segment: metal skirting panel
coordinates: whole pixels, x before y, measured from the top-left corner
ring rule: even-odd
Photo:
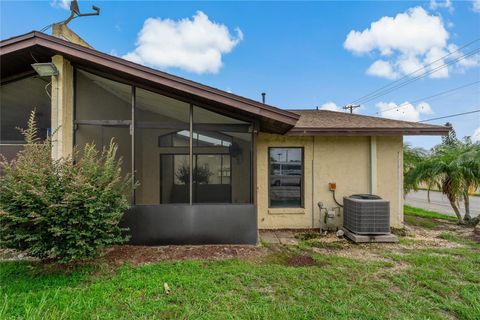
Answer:
[[[197,205],[177,204],[165,204],[163,205],[136,205],[127,212],[123,218],[122,225],[129,228],[131,237],[130,243],[138,245],[198,244],[257,244],[257,218],[256,209],[253,204],[201,204]]]

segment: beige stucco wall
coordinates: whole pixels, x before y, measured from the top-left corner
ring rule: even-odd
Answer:
[[[70,42],[84,46],[90,48],[94,48],[91,46],[84,40],[78,35],[74,32],[66,25],[62,23],[57,23],[52,25],[52,35],[54,36]]]
[[[73,81],[73,68],[69,61],[62,56],[58,55],[52,56],[52,61],[55,65],[58,71],[58,75],[51,77],[52,84],[51,85],[51,123],[53,135],[52,148],[52,156],[54,159],[58,159],[62,157],[68,157],[72,154],[73,146],[73,98],[74,94]]]
[[[401,136],[395,136],[393,137],[377,137],[377,153],[378,165],[377,169],[378,195],[390,201],[390,205],[391,215],[390,214],[391,225],[398,228],[403,226],[403,140]]]
[[[285,136],[260,133],[257,138],[257,178],[258,224],[260,229],[281,228],[316,228],[320,226],[319,209],[317,204],[320,200],[328,208],[336,206],[331,193],[328,188],[328,182],[335,182],[337,186],[336,197],[340,202],[344,196],[356,193],[369,193],[371,189],[370,154],[370,137],[303,137]],[[268,147],[304,147],[304,208],[268,208]],[[401,135],[391,137],[376,137],[377,169],[377,193],[382,197],[390,201],[391,209],[391,227],[401,227],[403,219],[402,176],[402,149],[403,141]]]
[[[56,55],[52,57],[52,62],[56,67],[59,75],[51,77],[51,121],[52,131],[54,134],[52,144],[52,158],[57,159],[64,157],[66,158],[71,156],[73,151],[74,131],[74,69],[70,62],[61,55]],[[81,38],[64,24],[54,24],[52,27],[52,35],[61,38],[70,42],[82,45],[86,47],[93,48]]]

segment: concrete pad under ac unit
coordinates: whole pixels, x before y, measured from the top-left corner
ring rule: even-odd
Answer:
[[[390,234],[378,235],[364,235],[356,234],[352,232],[345,228],[341,228],[344,232],[346,237],[356,243],[394,243],[398,242],[398,238],[394,234],[388,233]]]

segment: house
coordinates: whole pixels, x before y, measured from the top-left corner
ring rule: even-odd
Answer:
[[[140,184],[131,196],[132,208],[125,216],[123,223],[130,228],[133,244],[257,243],[258,229],[295,228],[319,228],[320,222],[319,201],[329,208],[337,206],[329,189],[329,183],[335,183],[337,200],[355,193],[374,193],[390,201],[391,227],[401,227],[403,222],[402,153],[404,135],[444,135],[449,132],[447,127],[320,110],[285,110],[127,61],[95,50],[64,25],[54,25],[53,36],[38,32],[32,32],[1,41],[0,47],[1,79],[1,123],[0,152],[11,159],[22,147],[22,137],[14,127],[24,127],[30,111],[35,107],[42,137],[56,131],[52,153],[55,159],[71,155],[74,147],[93,142],[101,148],[113,138],[118,144],[124,173],[131,173]],[[48,76],[40,76],[32,67],[32,63],[40,73],[45,72]]]

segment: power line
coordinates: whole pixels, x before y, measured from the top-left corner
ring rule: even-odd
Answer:
[[[444,56],[443,56],[436,60],[414,71],[407,74],[399,79],[396,80],[375,90],[374,91],[359,98],[350,103],[351,104],[357,103],[363,99],[364,99],[386,88],[391,86],[396,83],[401,82],[401,81],[418,72],[425,69],[429,66],[437,62],[441,61],[455,53],[459,52],[462,49],[467,47],[476,42],[480,40],[480,38],[477,38],[451,52]]]
[[[363,104],[385,95],[391,92],[407,85],[413,82],[425,77],[442,69],[469,57],[480,52],[480,48],[477,48],[466,54],[456,59],[444,64],[439,66],[411,79],[391,88],[385,90],[361,102]]]
[[[419,123],[424,122],[428,122],[430,121],[443,119],[448,118],[455,117],[463,115],[471,114],[475,113],[480,112],[480,109],[476,109],[478,110],[475,110],[467,112],[459,113],[445,116],[434,118],[418,121]]]
[[[408,104],[413,104],[419,102],[427,100],[443,95],[471,86],[475,84],[480,83],[480,81],[477,81],[470,83],[454,88],[437,93],[427,97],[417,99],[411,102],[406,102],[399,105],[395,107],[390,108],[376,112],[375,114],[378,114],[386,112],[397,109],[397,110],[404,107],[410,105]]]

